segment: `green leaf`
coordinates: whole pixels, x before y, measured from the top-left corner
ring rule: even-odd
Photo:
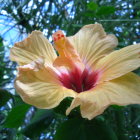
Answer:
[[[125,107],[123,106],[115,105],[111,105],[111,107],[113,107],[115,109],[121,109]]]
[[[1,89],[0,90],[0,107],[5,105],[7,102],[8,100],[9,102],[9,100],[12,96],[8,91]]]
[[[99,8],[96,14],[97,16],[106,15],[113,14],[115,12],[115,8],[112,6],[103,6]]]
[[[87,5],[88,10],[94,11],[97,10],[98,6],[97,4],[93,2],[89,2]]]
[[[39,136],[42,132],[48,128],[54,118],[54,114],[53,114],[52,110],[50,110],[38,109],[35,113],[35,114],[28,125],[26,127],[22,132],[23,134],[31,138],[33,138]]]
[[[2,39],[0,36],[0,52],[3,52],[4,50]]]
[[[72,24],[73,27],[77,27],[80,28],[84,25],[82,24]]]
[[[59,104],[60,105],[53,109],[55,112],[56,113],[58,113],[65,116],[66,114],[66,109],[70,106],[72,99],[73,98],[67,97],[69,98],[66,98]]]
[[[13,97],[13,101],[14,105],[18,106],[19,105],[25,104],[21,97],[18,95],[14,95]]]
[[[22,125],[23,122],[25,118],[25,116],[28,110],[31,106],[27,104],[24,104],[20,105],[13,107],[11,111],[9,113],[4,124],[5,127],[10,128],[17,128]]]
[[[74,118],[76,119],[72,119],[68,120],[65,122],[57,129],[55,137],[55,140],[118,140],[114,132],[113,131],[105,121],[101,121],[99,118],[99,120],[95,119],[91,121],[89,121],[84,119],[78,118]]]

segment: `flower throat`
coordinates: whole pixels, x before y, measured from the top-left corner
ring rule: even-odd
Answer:
[[[89,90],[95,86],[97,82],[99,77],[99,73],[97,72],[89,72],[86,68],[81,74],[81,70],[80,72],[76,67],[75,70],[68,73],[69,74],[65,73],[61,73],[61,76],[59,76],[59,79],[63,85],[65,87],[69,89],[71,89],[77,92],[78,93]]]

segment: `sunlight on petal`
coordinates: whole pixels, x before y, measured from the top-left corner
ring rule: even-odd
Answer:
[[[80,29],[80,31],[73,36],[69,37],[70,42],[71,42],[76,49],[83,61],[86,65],[90,66],[94,65],[95,62],[106,55],[113,51],[114,47],[116,47],[118,45],[118,41],[116,37],[113,35],[106,35],[103,28],[101,24],[89,24],[91,25],[87,25]]]
[[[19,64],[25,64],[29,63],[34,60],[40,57],[43,57],[45,61],[49,64],[49,63],[51,64],[54,60],[56,58],[56,54],[52,46],[49,42],[43,35],[40,31],[33,31],[29,37],[22,41],[17,43],[16,42],[14,46],[11,50],[11,52],[10,56],[11,60],[19,62]]]
[[[114,79],[123,75],[136,69],[140,67],[140,44],[135,44],[137,45],[132,45],[119,50],[117,50],[111,53],[102,59],[96,64],[95,69],[100,69],[103,73],[102,77],[100,81],[100,82],[107,81],[113,79]]]

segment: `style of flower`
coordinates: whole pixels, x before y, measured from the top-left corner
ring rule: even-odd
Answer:
[[[15,44],[13,48],[11,48],[11,55],[10,53],[11,60],[15,61],[19,64],[17,77],[15,81],[15,87],[17,91],[23,100],[27,103],[35,106],[39,108],[49,109],[57,106],[64,98],[68,97],[72,97],[74,98],[70,106],[66,112],[67,116],[74,107],[80,106],[81,114],[83,118],[88,118],[89,120],[100,114],[110,105],[114,104],[118,105],[139,104],[140,102],[140,77],[130,71],[137,69],[140,65],[140,44],[132,45],[119,50],[113,50],[118,44],[117,38],[113,35],[107,35],[103,29],[102,25],[98,24],[91,24],[85,26],[77,33],[73,36],[67,37],[60,30],[53,34],[54,48],[52,46],[49,42],[43,35],[40,31],[33,31],[29,37],[22,41]],[[58,52],[59,56],[57,56],[56,51]]]

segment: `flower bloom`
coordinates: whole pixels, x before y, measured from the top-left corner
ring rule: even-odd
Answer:
[[[139,104],[140,102],[140,77],[130,71],[137,69],[140,65],[140,44],[132,45],[119,50],[114,50],[118,43],[117,38],[113,35],[107,35],[103,28],[100,24],[91,24],[85,26],[77,33],[73,36],[67,37],[60,30],[53,34],[54,48],[40,31],[33,31],[30,36],[21,42],[16,43],[11,50],[10,59],[19,63],[17,79],[15,81],[15,87],[17,91],[23,100],[27,103],[35,106],[39,108],[49,109],[57,106],[64,98],[68,97],[72,97],[74,98],[69,108],[67,109],[66,114],[69,114],[72,109],[80,105],[81,114],[83,118],[91,119],[100,114],[110,105],[114,104],[118,105]],[[59,56],[57,56],[55,49],[58,51]]]

